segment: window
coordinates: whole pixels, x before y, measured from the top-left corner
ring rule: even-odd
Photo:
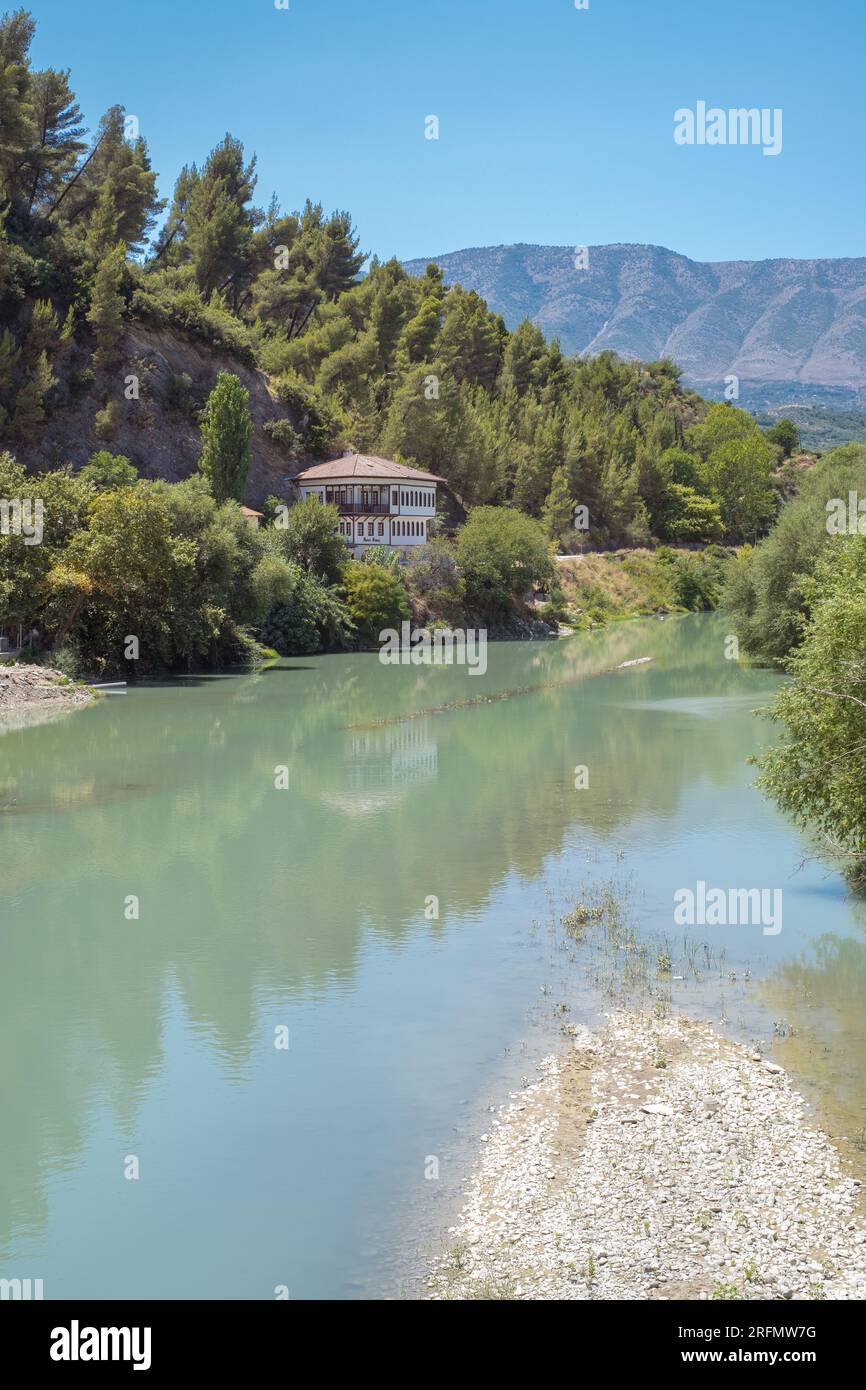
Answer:
[[[395,488],[396,489],[392,489],[392,505],[398,505],[399,501],[399,490]]]
[[[384,536],[384,523],[380,521],[378,524],[378,536]]]

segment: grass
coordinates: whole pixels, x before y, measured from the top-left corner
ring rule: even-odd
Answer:
[[[662,547],[656,550],[640,549],[588,553],[561,559],[557,562],[557,578],[565,596],[566,624],[585,629],[635,617],[678,613],[715,606],[723,573],[730,554],[716,546],[700,551]]]
[[[572,557],[557,564],[557,574],[566,597],[570,621],[577,626],[594,626],[638,616],[678,611],[678,605],[673,574],[651,551],[627,551],[623,552],[596,553]]]
[[[662,933],[642,923],[633,903],[630,883],[614,878],[598,882],[582,882],[571,906],[563,913],[554,910],[553,927],[565,929],[565,949],[571,959],[582,958],[588,979],[594,988],[614,1004],[651,1009],[662,1019],[670,1009],[674,979],[699,985],[708,979],[721,982],[727,974],[724,947],[718,949],[686,932],[679,937]],[[660,1051],[653,1062],[657,1068],[667,1067],[669,1059]],[[748,970],[742,974],[745,981],[751,976]]]

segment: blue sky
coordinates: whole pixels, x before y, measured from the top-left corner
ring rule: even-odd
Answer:
[[[107,105],[118,102],[139,118],[166,196],[183,162],[200,162],[228,129],[259,155],[259,202],[276,190],[283,207],[297,208],[307,196],[352,212],[366,251],[405,258],[488,244],[652,242],[703,260],[863,255],[866,199],[862,154],[866,6],[860,0],[589,0],[589,10],[576,10],[574,0],[291,0],[287,11],[266,0],[38,0],[29,6],[40,25],[33,53],[37,64],[71,67],[74,86],[91,128]],[[717,106],[783,109],[783,149],[775,158],[751,146],[678,146],[673,141],[674,111],[701,101]],[[439,118],[440,140],[424,139],[425,116]]]

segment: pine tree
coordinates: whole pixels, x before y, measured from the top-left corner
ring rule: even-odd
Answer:
[[[156,194],[156,176],[151,169],[146,144],[142,136],[133,141],[126,139],[125,114],[122,107],[114,106],[103,116],[92,148],[49,209],[76,234],[92,242],[87,233],[98,210],[102,233],[96,241],[104,241],[104,230],[114,215],[115,237],[130,251],[137,252],[154,225],[156,216],[165,206]]]
[[[544,519],[550,539],[558,541],[568,530],[572,521],[573,503],[569,492],[567,468],[560,466],[554,472],[550,491],[544,505]]]
[[[251,461],[250,443],[252,426],[249,408],[249,394],[236,375],[224,372],[219,374],[207,402],[201,427],[202,449],[199,467],[209,480],[214,498],[219,502],[231,499],[242,501]]]
[[[242,143],[227,134],[222,142],[212,151],[200,172],[195,168],[182,170],[171,214],[175,219],[182,218],[182,237],[193,264],[197,283],[203,297],[208,298],[214,291],[227,292],[233,308],[237,309],[241,292],[246,289],[252,274],[254,228],[264,219],[264,214],[250,205],[256,184],[255,157],[246,164]]]
[[[31,90],[33,137],[27,156],[28,175],[27,204],[29,213],[40,210],[52,202],[71,173],[86,146],[82,138],[84,131],[80,109],[70,88],[68,73],[48,69],[33,75]]]
[[[119,243],[113,250],[103,257],[96,272],[87,319],[95,335],[97,344],[93,359],[96,366],[103,368],[112,366],[116,360],[117,350],[123,327],[123,299],[119,290],[123,280],[125,259],[123,243]]]
[[[441,301],[429,294],[422,301],[417,313],[406,325],[403,331],[398,350],[398,364],[401,366],[432,361],[434,348],[441,326]]]
[[[18,364],[20,357],[20,349],[9,329],[4,329],[0,337],[0,395],[3,395],[11,389],[14,383]]]
[[[49,300],[37,300],[34,305],[29,328],[24,345],[24,365],[30,371],[42,353],[47,351],[58,332],[59,325],[51,304]]]
[[[49,391],[57,383],[49,364],[47,354],[43,351],[36,360],[29,377],[17,394],[11,426],[12,435],[24,442],[32,442],[38,429],[45,419],[44,401]]]
[[[29,63],[29,49],[35,29],[35,22],[24,9],[0,18],[0,133],[0,196],[14,205],[22,205],[24,198],[26,153],[32,133],[31,77]]]

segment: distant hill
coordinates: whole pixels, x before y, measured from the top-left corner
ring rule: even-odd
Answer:
[[[529,317],[568,352],[595,355],[610,348],[626,358],[674,358],[688,383],[708,397],[720,398],[728,374],[740,378],[741,404],[771,416],[802,408],[803,418],[823,421],[822,443],[828,442],[827,413],[832,421],[847,415],[846,425],[863,436],[866,419],[866,257],[842,259],[698,262],[664,248],[640,243],[589,247],[587,268],[576,269],[575,247],[520,245],[467,249],[405,263],[416,274],[432,259],[442,267],[447,280],[478,291],[511,328]]]

